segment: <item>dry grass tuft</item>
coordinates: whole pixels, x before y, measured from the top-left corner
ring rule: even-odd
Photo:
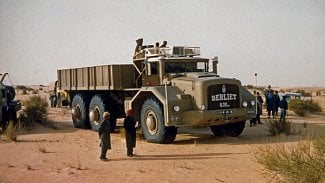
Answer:
[[[44,143],[38,142],[37,143],[37,144],[39,152],[44,153],[49,153],[49,151],[47,151],[46,145]]]
[[[82,164],[78,153],[77,155],[77,162],[75,163],[70,163],[69,166],[70,168],[74,168],[78,170],[86,170],[87,168],[82,166]]]
[[[58,130],[57,125],[54,121],[49,119],[48,116],[48,103],[46,99],[44,99],[37,95],[30,97],[30,99],[26,101],[25,101],[24,105],[27,107],[24,109],[24,113],[21,116],[22,121],[24,125],[31,126],[33,126],[33,123],[38,123],[46,127],[48,127],[56,130],[57,128]]]
[[[269,119],[267,123],[268,128],[267,130],[271,136],[275,136],[283,134],[288,135],[296,135],[301,134],[302,130],[303,129],[299,129],[290,121],[288,119],[283,121],[276,119]]]
[[[294,146],[286,146],[283,144],[278,144],[274,146],[269,145],[265,145],[261,146],[255,150],[253,152],[254,159],[265,168],[267,173],[277,181],[282,181],[308,183],[312,182],[314,183],[321,182],[325,181],[325,137],[319,137],[315,139],[307,139],[307,140],[298,142],[298,144]]]

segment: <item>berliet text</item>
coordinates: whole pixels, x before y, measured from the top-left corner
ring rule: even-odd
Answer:
[[[223,101],[236,100],[237,98],[237,94],[215,94],[217,95],[212,95],[211,97],[211,101]]]

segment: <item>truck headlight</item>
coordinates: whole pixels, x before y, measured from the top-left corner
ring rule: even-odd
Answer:
[[[246,108],[248,104],[245,100],[242,105],[243,105],[244,108]]]
[[[252,107],[253,106],[255,106],[255,101],[253,99],[251,102]]]
[[[179,112],[180,110],[180,106],[177,105],[173,107],[173,109],[175,112]]]
[[[204,111],[206,108],[206,107],[203,103],[200,107],[200,110]]]

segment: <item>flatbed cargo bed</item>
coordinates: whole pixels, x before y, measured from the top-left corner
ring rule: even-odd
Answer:
[[[135,82],[134,76],[135,70],[133,64],[127,64],[119,65],[113,64],[115,65],[107,65],[87,67],[76,68],[66,69],[60,69],[57,71],[58,77],[58,83],[59,83],[58,87],[63,90],[119,90],[124,89],[135,90]]]

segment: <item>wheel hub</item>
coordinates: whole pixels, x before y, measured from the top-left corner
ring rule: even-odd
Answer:
[[[151,112],[148,112],[146,120],[146,124],[148,128],[148,130],[151,135],[155,135],[156,134],[158,129],[157,128],[157,120],[156,116],[154,112],[150,111]]]
[[[79,105],[76,105],[73,109],[72,107],[71,113],[73,118],[79,120],[81,119],[81,110]]]
[[[100,111],[98,107],[96,107],[89,112],[89,116],[90,120],[96,124],[97,125],[99,125],[100,121]]]

